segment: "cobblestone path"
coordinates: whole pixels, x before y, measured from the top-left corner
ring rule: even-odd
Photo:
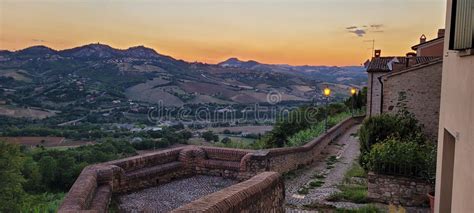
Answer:
[[[129,194],[118,197],[120,210],[126,212],[168,212],[183,205],[191,202],[199,198],[215,192],[237,183],[237,182],[229,179],[225,179],[221,177],[203,176],[196,176],[179,180],[155,187],[149,188]]]
[[[355,135],[360,125],[356,125],[347,131],[337,139],[329,144],[320,156],[316,156],[316,161],[312,165],[295,172],[294,177],[289,177],[285,180],[286,194],[286,212],[318,212],[306,210],[308,205],[316,203],[320,205],[329,205],[341,208],[354,208],[360,206],[356,204],[340,202],[336,203],[325,201],[332,194],[338,191],[337,185],[342,182],[344,175],[350,168],[359,155],[359,143],[357,138]],[[298,193],[298,191],[315,179],[315,176],[326,176],[321,180],[325,182],[320,186],[312,189],[308,188],[307,194]]]

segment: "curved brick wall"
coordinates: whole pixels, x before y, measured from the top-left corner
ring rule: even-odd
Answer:
[[[279,173],[273,172],[264,172],[255,176],[248,180],[224,189],[220,191],[201,198],[172,211],[173,213],[190,212],[205,212],[209,213],[232,212],[270,212],[275,213],[284,212],[283,206],[284,202],[285,192],[283,179],[280,177]]]
[[[187,177],[198,174],[203,175],[219,176],[241,180],[246,180],[266,171],[271,171],[283,173],[296,169],[301,165],[310,164],[326,145],[354,125],[362,121],[364,117],[357,117],[348,119],[329,129],[327,133],[300,147],[270,149],[266,150],[246,150],[210,147],[188,146],[165,150],[118,160],[89,166],[84,169],[66,196],[58,212],[78,212],[83,211],[106,212],[113,193],[125,193],[166,183],[179,178]],[[274,190],[273,185],[259,184],[255,185],[255,181],[260,180],[267,183],[267,179],[256,178],[249,186],[261,187],[266,185],[269,190]],[[241,199],[236,199],[241,203]]]

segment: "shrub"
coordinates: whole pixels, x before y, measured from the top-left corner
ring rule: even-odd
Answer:
[[[290,142],[291,146],[297,146],[308,142],[308,138],[312,139],[320,134],[320,126],[318,127],[324,119],[327,111],[329,117],[340,114],[344,112],[348,112],[348,108],[343,104],[339,103],[331,104],[327,107],[303,106],[291,112],[286,116],[279,118],[272,131],[262,139],[265,148],[283,147],[288,143],[291,137],[300,132],[306,130],[301,136],[303,140],[296,142]],[[335,125],[334,120],[329,120],[328,125]]]
[[[208,132],[204,132],[202,135],[202,138],[206,140],[208,142],[212,141],[217,142],[218,142],[219,138],[218,135],[215,134],[211,131],[206,131]]]
[[[304,129],[296,133],[288,138],[287,146],[301,146],[307,143],[313,139],[319,136],[325,132],[325,125],[324,120],[320,122],[315,124],[306,129]],[[329,116],[328,121],[328,128],[329,128],[350,117],[350,113],[346,112],[345,112],[340,113],[335,115]]]
[[[342,185],[338,187],[341,191],[330,196],[329,200],[332,201],[348,201],[356,203],[367,203],[368,201],[367,195],[368,191],[367,186],[353,185]]]
[[[221,143],[226,144],[230,143],[231,141],[232,140],[228,137],[226,137],[222,139],[221,142]]]
[[[384,114],[376,116],[371,117],[365,120],[362,125],[359,131],[359,138],[361,145],[361,155],[360,162],[363,167],[367,169],[365,159],[366,159],[366,155],[370,152],[373,145],[382,142],[388,138],[392,137],[395,138],[402,138],[405,140],[412,141],[419,144],[423,144],[427,142],[421,131],[421,127],[416,119],[411,114],[405,113],[401,113],[396,115]]]
[[[431,161],[433,161],[433,157],[435,146],[428,144],[422,144],[412,141],[400,141],[399,139],[391,137],[385,140],[381,143],[375,144],[368,155],[366,155],[367,168],[372,171],[383,174],[391,174],[415,177],[430,178],[428,174],[431,174]]]

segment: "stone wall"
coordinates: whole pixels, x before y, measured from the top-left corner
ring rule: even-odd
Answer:
[[[427,194],[433,191],[434,189],[432,185],[423,180],[394,176],[377,174],[370,172],[368,175],[368,198],[373,201],[378,202],[389,204],[390,203],[398,205],[407,206],[420,206],[427,205],[428,199]]]
[[[84,169],[72,187],[59,208],[59,212],[74,212],[87,211],[106,212],[113,193],[125,193],[166,183],[179,178],[187,177],[198,174],[203,175],[220,176],[244,181],[266,171],[273,171],[281,174],[296,169],[302,165],[310,164],[326,145],[354,125],[360,123],[364,117],[358,117],[347,119],[328,130],[327,133],[300,147],[271,149],[259,151],[211,147],[191,146],[179,147],[99,164],[89,166]],[[262,201],[263,204],[271,201]]]
[[[424,126],[423,131],[433,142],[437,141],[440,103],[442,72],[442,61],[440,60],[428,64],[384,76],[383,112],[392,113],[396,113],[401,109],[397,105],[398,103],[404,103],[404,105],[409,112],[413,113],[416,119]],[[405,100],[400,102],[401,94],[404,94]]]
[[[367,103],[367,115],[370,116],[374,116],[380,114],[381,106],[381,92],[382,88],[381,84],[377,78],[387,73],[385,72],[371,72],[369,73],[368,74],[368,82]]]
[[[297,169],[302,166],[311,164],[315,159],[327,145],[341,135],[348,129],[357,124],[362,122],[364,116],[359,117],[350,118],[329,129],[326,134],[324,134],[314,139],[310,142],[300,147],[278,148],[257,151],[245,155],[241,162],[240,170],[241,168],[240,179],[245,179],[261,172],[266,171],[273,171],[281,173],[285,173]]]
[[[209,213],[232,212],[268,212],[275,213],[284,212],[285,189],[283,180],[277,172],[264,172],[257,175],[248,180],[201,198],[172,211],[173,213],[184,212],[204,212]]]

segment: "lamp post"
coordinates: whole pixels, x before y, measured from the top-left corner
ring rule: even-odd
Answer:
[[[352,98],[351,96],[352,103],[352,107],[351,112],[353,118],[354,116],[354,105],[355,101],[354,98],[355,100],[355,95],[357,91],[355,88],[351,88],[350,93],[351,91]]]
[[[331,89],[330,88],[326,86],[327,87],[323,90],[324,94],[325,98],[326,96],[326,102],[325,107],[326,105],[325,114],[325,132],[327,132],[328,128],[328,107],[329,97],[331,93]]]

